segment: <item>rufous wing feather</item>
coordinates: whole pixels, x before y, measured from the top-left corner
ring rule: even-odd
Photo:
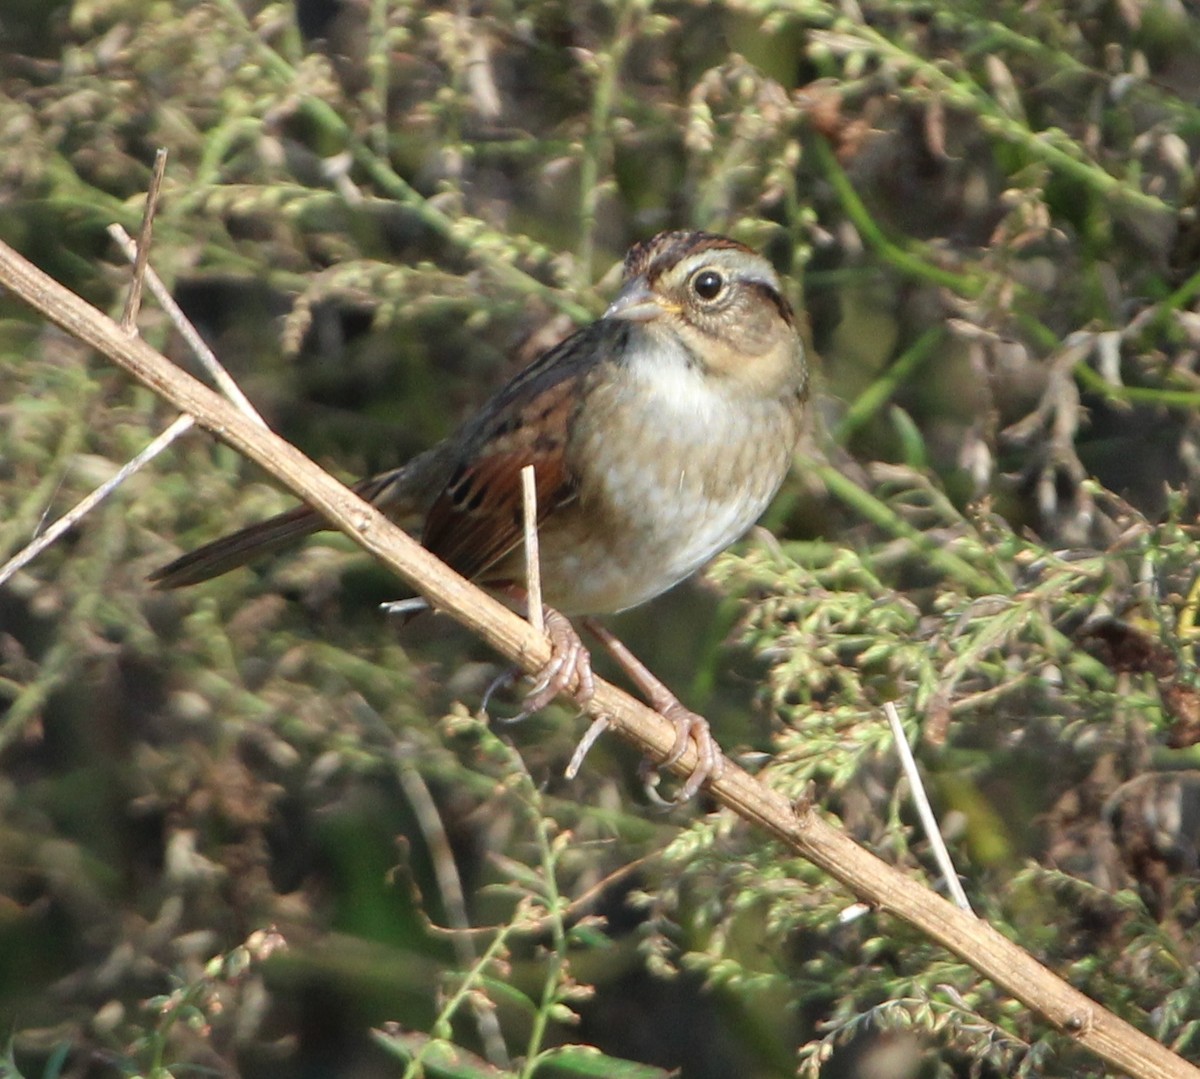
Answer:
[[[415,529],[424,517],[423,544],[465,576],[486,579],[486,571],[520,543],[523,527],[521,469],[534,465],[540,521],[575,496],[575,482],[567,463],[568,435],[583,393],[585,376],[612,348],[611,336],[624,330],[600,320],[545,353],[504,387],[464,429],[397,469],[359,482],[353,489],[402,527]],[[212,578],[328,527],[326,520],[309,507],[302,506],[191,551],[153,573],[151,578],[160,588],[175,588]]]
[[[524,534],[522,468],[533,465],[539,522],[575,497],[576,485],[567,463],[568,430],[573,410],[578,400],[578,387],[574,379],[564,379],[543,387],[525,400],[514,401],[508,415],[500,415],[451,474],[449,481],[429,510],[421,543],[465,577],[488,579],[488,570],[518,546]],[[536,415],[537,423],[521,422]]]

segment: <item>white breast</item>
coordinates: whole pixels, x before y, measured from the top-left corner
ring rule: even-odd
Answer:
[[[783,400],[732,398],[686,362],[686,353],[648,353],[603,405],[609,419],[597,429],[581,431],[577,452],[604,466],[590,469],[573,512],[543,544],[543,571],[548,598],[569,613],[606,613],[636,606],[683,580],[745,532],[763,512],[786,472],[795,439],[795,421]],[[604,520],[606,527],[597,530],[595,520]]]

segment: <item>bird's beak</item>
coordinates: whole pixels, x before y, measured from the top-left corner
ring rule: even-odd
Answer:
[[[607,319],[618,319],[636,322],[645,322],[655,319],[670,310],[653,292],[644,276],[639,276],[626,281],[606,310],[603,317]]]

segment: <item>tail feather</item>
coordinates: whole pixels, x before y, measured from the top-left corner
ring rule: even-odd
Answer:
[[[257,558],[285,547],[306,536],[328,527],[324,519],[308,506],[299,507],[215,540],[183,555],[152,573],[149,579],[162,589],[173,589],[202,582],[244,565]]]
[[[149,579],[162,589],[173,589],[202,582],[244,565],[261,556],[278,551],[307,536],[331,527],[312,507],[301,506],[213,541],[183,555],[152,573]],[[417,456],[404,466],[365,479],[352,486],[355,493],[384,512],[403,528],[416,526],[447,479],[454,459],[445,442]]]

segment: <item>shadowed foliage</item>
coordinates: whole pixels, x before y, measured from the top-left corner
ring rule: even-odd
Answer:
[[[794,798],[811,798],[882,857],[940,886],[880,709],[898,705],[974,908],[1078,988],[1192,1060],[1200,1060],[1197,958],[1200,700],[1196,687],[1200,232],[1196,219],[1200,23],[1166,0],[1042,5],[748,0],[467,5],[305,0],[292,5],[213,0],[14,0],[0,9],[0,237],[92,302],[119,315],[129,274],[105,230],[114,221],[136,232],[155,148],[170,151],[151,263],[272,426],[348,479],[393,466],[446,433],[523,363],[605,308],[627,246],[664,228],[708,228],[762,249],[781,272],[819,358],[810,432],[766,524],[692,584],[611,624],[685,702],[708,715],[725,750]],[[378,612],[398,586],[336,536],[178,594],[153,591],[146,575],[180,551],[289,504],[229,450],[193,432],[0,590],[0,1018],[11,1041],[0,1073],[33,1077],[475,1075],[936,1077],[1103,1076],[1104,1066],[1003,998],[969,968],[706,805],[652,806],[630,753],[602,738],[576,782],[561,778],[581,728],[563,707],[505,726],[518,698],[501,691],[490,725],[474,712],[500,668],[483,647],[434,615],[401,625]],[[0,294],[0,551],[14,552],[171,422],[161,403]],[[147,303],[139,331],[186,367],[194,362],[166,317]]]

